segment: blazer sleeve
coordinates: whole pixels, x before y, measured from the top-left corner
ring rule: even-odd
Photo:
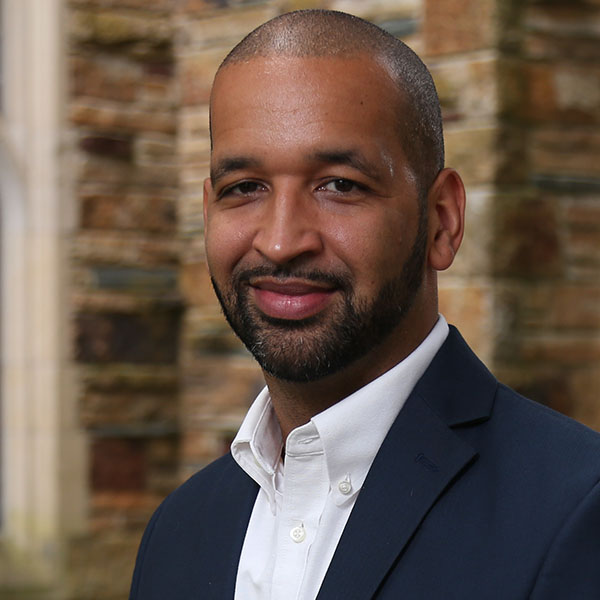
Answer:
[[[562,600],[569,598],[585,600],[600,598],[600,480],[570,514],[555,538],[546,556],[535,582],[530,598],[532,600]]]

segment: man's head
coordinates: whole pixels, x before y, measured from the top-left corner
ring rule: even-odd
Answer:
[[[399,361],[421,341],[435,322],[437,307],[435,270],[449,266],[462,234],[462,185],[454,171],[444,170],[439,109],[430,76],[418,58],[400,42],[374,26],[349,15],[327,11],[300,11],[272,20],[248,36],[227,56],[216,77],[211,102],[212,157],[210,178],[205,183],[206,252],[212,279],[227,319],[269,375],[288,381],[312,381],[343,372],[363,373],[367,381]]]
[[[263,24],[249,34],[231,50],[222,63],[219,70],[236,63],[245,62],[257,57],[282,56],[303,58],[326,57],[349,58],[367,54],[385,68],[398,90],[395,106],[398,130],[404,144],[406,155],[414,171],[421,193],[425,194],[438,173],[444,167],[444,145],[441,113],[435,85],[427,68],[416,54],[403,42],[377,26],[355,16],[343,12],[327,10],[299,10],[279,16]]]

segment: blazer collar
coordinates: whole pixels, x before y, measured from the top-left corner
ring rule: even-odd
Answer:
[[[453,431],[452,427],[482,422],[490,416],[497,382],[471,351],[455,328],[451,328],[447,339],[408,399],[385,439],[373,463],[339,543],[319,593],[318,599],[337,597],[371,598],[431,508],[453,481],[464,473],[476,459],[478,453]]]
[[[427,370],[414,388],[413,393],[417,395],[450,427],[483,421],[490,418],[498,382],[469,347],[455,327],[451,326],[448,337],[434,358]]]

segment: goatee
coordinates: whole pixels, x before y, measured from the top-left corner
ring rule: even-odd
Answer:
[[[356,297],[352,278],[347,273],[329,273],[318,270],[305,270],[268,264],[246,269],[234,270],[231,288],[225,293],[212,277],[211,280],[225,316],[231,327],[266,372],[277,378],[293,382],[311,382],[333,374],[348,366],[385,340],[399,325],[413,303],[422,283],[426,248],[426,228],[422,222],[410,254],[397,277],[383,283],[375,297],[370,300]],[[277,319],[261,313],[250,300],[249,280],[256,277],[295,278],[326,285],[339,293],[341,300],[316,315],[300,320]]]

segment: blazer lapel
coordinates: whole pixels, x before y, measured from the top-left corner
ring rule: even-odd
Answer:
[[[207,504],[202,507],[202,511],[209,520],[202,525],[215,534],[211,536],[212,547],[210,552],[203,552],[196,568],[199,594],[198,598],[221,600],[234,597],[237,568],[246,531],[258,490],[258,486],[234,461],[231,455],[227,455],[228,464],[221,474],[220,480],[212,490],[205,492],[208,497]]]
[[[456,330],[452,329],[448,339],[407,401],[385,439],[372,465],[339,543],[317,598],[323,600],[336,597],[371,598],[416,531],[419,525],[446,488],[476,460],[477,452],[451,429],[451,425],[480,422],[489,417],[497,382],[470,351]]]

